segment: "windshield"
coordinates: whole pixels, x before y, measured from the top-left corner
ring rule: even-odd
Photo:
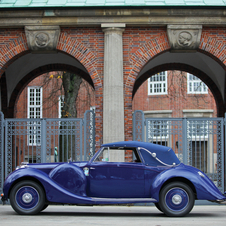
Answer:
[[[141,160],[137,151],[136,148],[113,148],[105,147],[107,148],[103,148],[93,161],[96,162],[141,162]]]

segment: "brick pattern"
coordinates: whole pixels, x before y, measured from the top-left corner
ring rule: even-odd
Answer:
[[[14,60],[21,56],[21,54],[26,54],[26,51],[28,51],[28,47],[24,30],[22,29],[0,29],[0,76],[2,75],[10,63]]]
[[[166,29],[162,28],[128,28],[123,34],[123,43],[124,65],[124,88],[125,110],[125,140],[132,140],[132,94],[135,81],[139,73],[145,64],[151,59],[158,54],[169,49],[170,48],[166,31]]]
[[[168,90],[167,94],[163,95],[148,95],[148,79],[143,83],[138,90],[133,99],[133,110],[151,111],[172,110],[172,114],[171,117],[176,118],[180,118],[184,116],[182,109],[210,109],[214,110],[213,117],[217,117],[217,112],[216,103],[213,96],[212,92],[208,89],[208,94],[187,94],[187,73],[178,71],[168,71],[168,77],[167,82],[168,86]]]
[[[58,99],[60,95],[64,95],[62,88],[61,90],[62,80],[58,78],[59,74],[54,72],[49,72],[51,73],[44,74],[33,79],[21,93],[17,101],[14,114],[15,118],[27,118],[28,106],[28,87],[35,86],[43,86],[42,97],[42,118],[58,118],[59,108],[59,99]],[[84,118],[84,114],[86,110],[90,110],[90,106],[95,106],[95,96],[93,95],[94,91],[92,87],[84,79],[79,90],[78,97],[76,102],[77,112],[77,118]],[[54,78],[50,78],[51,75]],[[90,97],[87,96],[90,95]]]
[[[205,52],[210,56],[216,60],[225,68],[226,62],[226,50],[225,52],[226,44],[226,32],[225,28],[203,28],[201,38],[201,42],[199,48],[201,51]]]
[[[98,148],[102,142],[102,137],[103,125],[102,121],[103,115],[103,71],[104,49],[104,34],[100,28],[64,28],[66,29],[61,29],[61,33],[57,48],[57,49],[67,53],[71,55],[77,59],[86,69],[90,75],[93,81],[95,90],[96,104],[96,143]]]
[[[136,79],[139,73],[146,63],[150,61],[154,57],[159,54],[170,49],[166,32],[166,28],[156,28],[144,27],[142,28],[126,28],[123,34],[123,54],[124,60],[123,64],[124,76],[124,89],[125,111],[125,140],[132,140],[132,96],[134,93],[134,84],[140,80],[141,85],[145,80]],[[100,28],[73,28],[61,28],[61,33],[57,49],[76,58],[86,69],[92,80],[95,90],[96,116],[96,135],[97,147],[102,143],[103,93],[103,77],[104,55],[104,34]],[[29,51],[26,41],[25,33],[23,29],[0,29],[0,76],[2,75],[10,63]],[[210,56],[221,64],[225,69],[226,61],[226,53],[225,49],[226,37],[226,32],[224,28],[203,28],[199,50],[200,51]],[[218,115],[222,116],[225,110],[225,106],[219,92],[211,80],[206,78],[205,74],[201,74],[200,77],[206,84],[211,86],[213,94],[217,102]],[[38,74],[35,75],[36,71],[31,73],[17,88],[19,94],[26,83],[30,79],[40,74],[41,71],[46,73],[46,69],[38,70]],[[183,65],[165,65],[165,69],[189,70]],[[164,70],[164,68],[155,68],[156,72]],[[14,104],[16,97],[9,107],[13,109]],[[196,72],[195,69],[190,68],[190,73]],[[52,70],[55,67],[50,67],[48,71]],[[2,98],[7,96],[3,93]]]

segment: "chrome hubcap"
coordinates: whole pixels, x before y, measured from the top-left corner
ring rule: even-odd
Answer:
[[[30,193],[26,193],[24,194],[23,194],[22,198],[23,202],[28,203],[30,203],[32,200],[32,195]]]
[[[175,195],[172,197],[172,201],[175,205],[179,205],[182,201],[182,197],[179,195]]]

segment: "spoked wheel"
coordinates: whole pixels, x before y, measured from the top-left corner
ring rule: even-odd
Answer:
[[[192,190],[187,184],[180,182],[173,182],[164,186],[160,193],[159,202],[159,206],[162,211],[168,216],[181,217],[187,215],[192,209],[193,208],[195,199],[194,194]]]
[[[27,214],[28,215],[36,214],[38,213],[44,208],[45,204],[45,195],[43,190],[41,186],[35,182],[26,180],[28,181],[22,181],[17,183],[12,189],[10,193],[10,201],[11,205],[16,212],[23,215]]]

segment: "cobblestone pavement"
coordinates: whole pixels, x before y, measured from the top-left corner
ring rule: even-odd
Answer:
[[[0,226],[27,226],[25,225],[34,226],[39,225],[42,226],[55,226],[62,225],[60,226],[71,225],[75,226],[79,225],[84,226],[88,225],[97,226],[107,225],[121,226],[119,225],[128,226],[171,226],[169,225],[178,226],[190,225],[194,226],[198,225],[211,226],[215,225],[220,226],[226,225],[226,205],[212,205],[204,206],[202,205],[194,207],[190,214],[185,217],[179,218],[171,218],[167,217],[153,206],[134,206],[130,207],[124,206],[96,206],[92,207],[76,206],[50,206],[40,214],[32,216],[26,216],[18,215],[9,205],[1,206],[0,207]]]

